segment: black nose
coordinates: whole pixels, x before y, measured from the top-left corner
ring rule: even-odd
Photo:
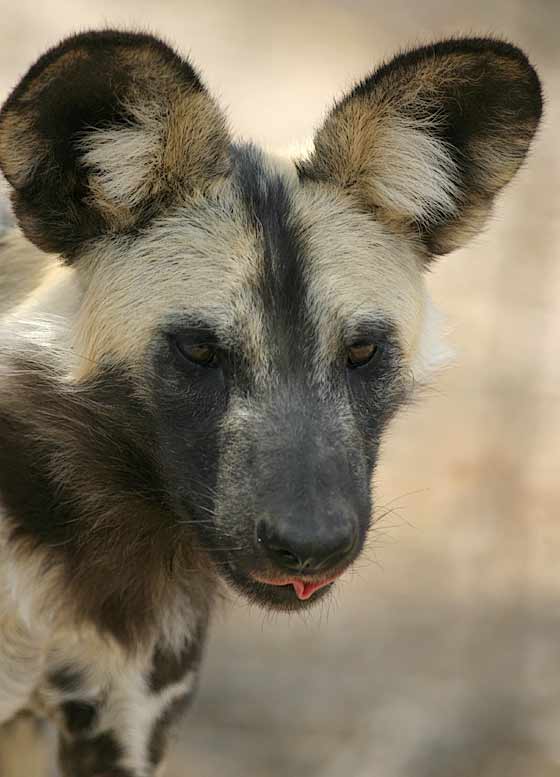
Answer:
[[[262,519],[258,525],[257,536],[259,543],[276,566],[286,571],[314,573],[334,567],[350,557],[357,543],[357,530],[351,522],[337,523],[313,532],[306,531],[301,525],[293,525],[269,519]]]

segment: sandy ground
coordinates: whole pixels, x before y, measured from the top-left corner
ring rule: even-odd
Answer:
[[[556,560],[560,553],[560,528],[558,523],[560,440],[560,261],[559,47],[560,3],[556,0],[446,0],[390,0],[250,2],[217,0],[151,1],[1,0],[0,97],[43,49],[71,30],[110,23],[146,27],[164,34],[193,57],[228,110],[236,132],[279,149],[307,138],[334,96],[403,44],[461,32],[497,32],[524,46],[541,73],[548,99],[545,124],[529,164],[501,200],[491,229],[468,248],[440,262],[430,280],[435,298],[448,317],[458,359],[419,406],[399,419],[387,439],[377,480],[379,521],[362,564],[341,586],[332,604],[306,619],[268,618],[238,602],[227,608],[215,623],[198,701],[188,720],[178,730],[167,777],[550,777],[560,774],[560,580]]]

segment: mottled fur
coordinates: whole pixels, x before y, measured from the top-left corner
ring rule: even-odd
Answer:
[[[337,104],[317,133],[314,150],[308,161],[301,165],[302,174],[316,180],[335,181],[369,208],[377,208],[381,217],[392,223],[415,228],[433,254],[443,254],[460,246],[482,227],[491,207],[493,196],[509,182],[522,163],[540,118],[541,98],[538,78],[522,52],[501,41],[484,39],[456,40],[451,39],[403,53],[365,79]]]
[[[15,765],[14,747],[40,733],[29,713],[52,720],[59,730],[59,763],[66,777],[151,777],[162,765],[168,728],[192,696],[212,606],[222,581],[264,607],[292,611],[307,606],[290,580],[325,584],[310,601],[328,594],[330,581],[356,561],[372,517],[371,479],[385,425],[448,356],[423,276],[431,257],[462,244],[482,226],[497,191],[512,177],[526,154],[541,113],[539,81],[524,55],[510,45],[487,39],[447,41],[401,55],[364,80],[329,113],[306,160],[280,162],[253,147],[233,144],[223,115],[190,64],[152,36],[107,30],[73,36],[41,57],[11,94],[0,113],[0,166],[10,184],[20,230],[3,234],[0,245],[0,720],[0,773],[9,777],[32,777],[41,759],[27,745],[28,762]],[[201,345],[217,360],[202,364],[188,354]],[[372,357],[356,366],[349,356],[365,343]],[[62,258],[65,266],[40,253],[29,242]]]

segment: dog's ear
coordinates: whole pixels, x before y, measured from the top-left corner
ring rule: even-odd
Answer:
[[[75,258],[84,242],[104,234],[130,230],[179,195],[203,190],[211,183],[228,173],[230,144],[224,117],[205,89],[194,69],[163,42],[149,35],[106,30],[75,35],[46,53],[34,64],[9,97],[0,114],[0,166],[13,189],[12,195],[16,216],[26,236],[44,250],[59,253],[69,261]]]
[[[511,45],[491,39],[451,39],[401,54],[360,83],[336,105],[316,134],[314,152],[299,165],[301,177],[335,184],[350,193],[363,208],[374,209],[380,218],[401,228],[408,225],[421,236],[430,254],[444,254],[462,245],[483,226],[497,192],[508,183],[523,162],[543,111],[539,78],[523,53]]]

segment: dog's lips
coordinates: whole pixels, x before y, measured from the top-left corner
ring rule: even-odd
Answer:
[[[270,579],[254,574],[251,576],[258,582],[267,585],[281,587],[292,586],[298,598],[303,601],[310,599],[317,591],[333,583],[339,575],[319,581],[308,581],[302,578],[276,579]]]

